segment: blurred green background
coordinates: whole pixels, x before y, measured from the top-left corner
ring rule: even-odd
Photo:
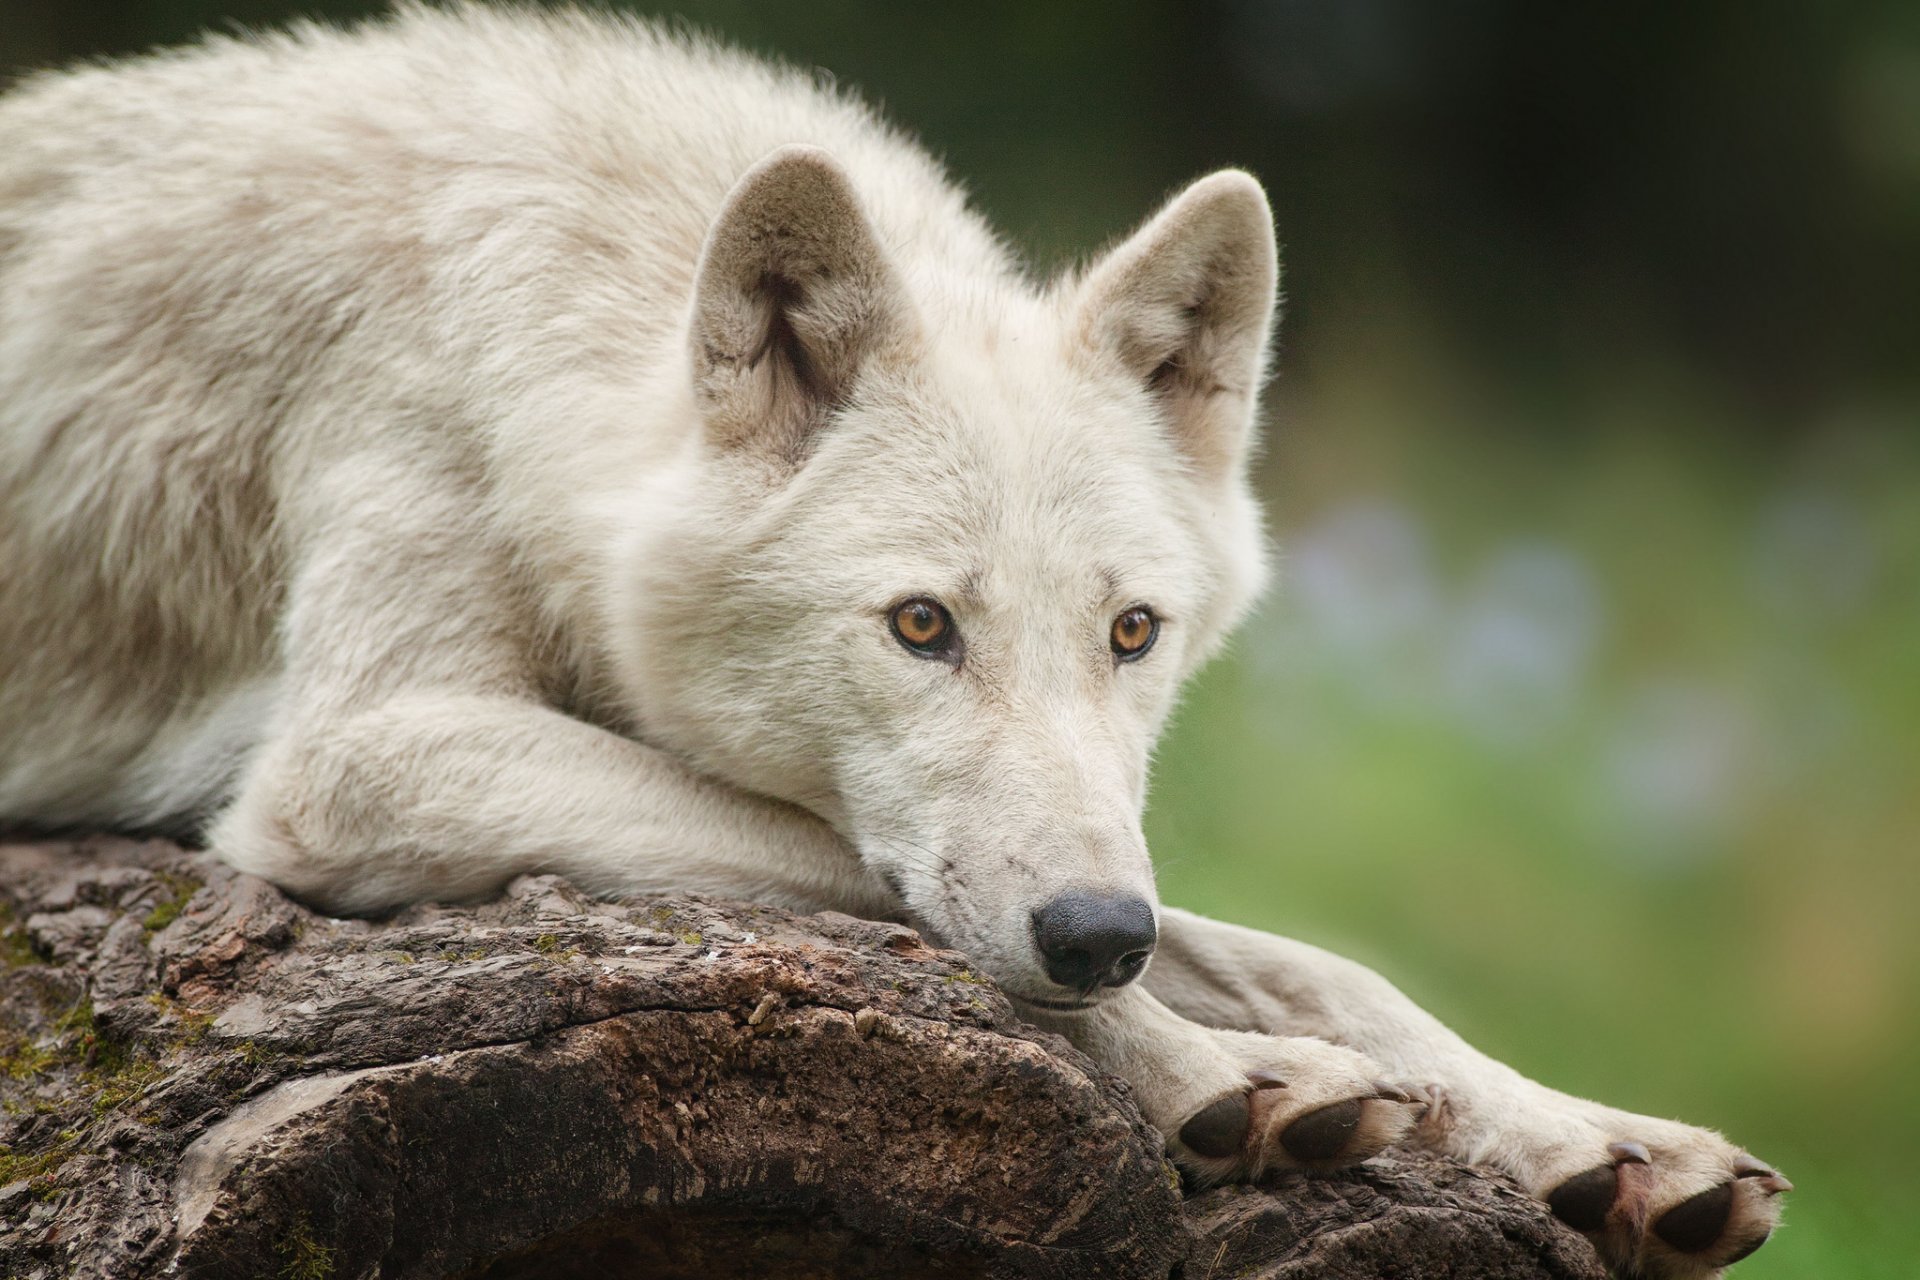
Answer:
[[[1913,1277],[1920,1265],[1920,398],[1920,5],[1901,1],[1539,5],[1516,0],[1233,0],[907,5],[865,0],[696,0],[675,11],[749,46],[834,70],[946,156],[989,213],[1042,263],[1059,263],[1123,231],[1176,183],[1222,163],[1252,167],[1271,188],[1285,245],[1287,308],[1263,479],[1282,551],[1281,589],[1191,695],[1160,755],[1149,823],[1169,901],[1324,943],[1373,963],[1485,1049],[1564,1089],[1724,1128],[1797,1181],[1786,1224],[1742,1277]],[[0,0],[0,68],[29,67],[313,11],[347,17],[379,6],[239,0]]]

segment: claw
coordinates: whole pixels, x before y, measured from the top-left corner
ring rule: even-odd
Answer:
[[[1413,1098],[1407,1091],[1389,1082],[1376,1080],[1371,1083],[1376,1091],[1375,1097],[1382,1100],[1389,1100],[1404,1104],[1412,1102]]]
[[[1734,1169],[1736,1178],[1743,1179],[1753,1178],[1759,1180],[1759,1185],[1771,1195],[1793,1190],[1793,1184],[1781,1174],[1751,1156],[1744,1155],[1735,1160]]]
[[[1642,1143],[1628,1141],[1610,1144],[1607,1149],[1610,1155],[1614,1157],[1616,1164],[1651,1164],[1651,1158],[1648,1150]]]
[[[1248,1078],[1254,1090],[1261,1090],[1287,1087],[1287,1082],[1276,1073],[1265,1069],[1256,1069],[1248,1073]]]
[[[1423,1086],[1417,1085],[1408,1087],[1416,1109],[1415,1122],[1430,1130],[1445,1129],[1450,1122],[1450,1116],[1446,1091],[1438,1084],[1428,1084]]]

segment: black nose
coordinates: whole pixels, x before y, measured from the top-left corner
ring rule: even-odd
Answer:
[[[1033,915],[1034,935],[1048,974],[1054,983],[1086,991],[1098,985],[1122,987],[1138,976],[1154,949],[1157,933],[1153,909],[1142,897],[1072,890],[1057,897]]]

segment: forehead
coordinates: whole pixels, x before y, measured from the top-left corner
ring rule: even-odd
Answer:
[[[799,500],[840,549],[891,575],[937,575],[949,587],[1021,583],[1075,590],[1073,583],[1107,583],[1115,594],[1168,592],[1175,562],[1194,568],[1191,501],[1179,459],[1159,428],[1145,397],[1121,381],[1075,369],[1058,351],[1026,334],[947,344],[915,367],[874,378],[805,468]]]

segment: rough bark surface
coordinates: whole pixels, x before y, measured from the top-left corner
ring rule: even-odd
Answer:
[[[883,1277],[1599,1277],[1590,1248],[1495,1175],[1423,1157],[1386,1158],[1345,1174],[1183,1196],[1159,1143],[1117,1082],[1061,1040],[1028,1027],[966,961],[897,926],[684,897],[600,903],[549,877],[524,878],[484,907],[415,909],[378,923],[315,916],[262,883],[164,843],[101,840],[0,844],[0,1269],[5,1277],[470,1278]]]

